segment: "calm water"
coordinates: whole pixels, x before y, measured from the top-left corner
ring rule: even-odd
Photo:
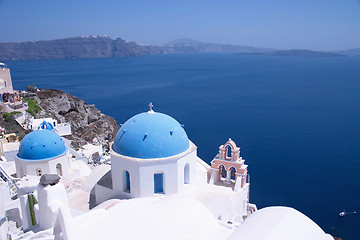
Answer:
[[[360,192],[359,187],[360,157],[360,57],[348,58],[317,58],[246,56],[230,54],[199,54],[195,55],[169,55],[114,59],[98,59],[27,61],[7,62],[11,69],[15,89],[25,89],[27,85],[34,84],[41,88],[53,88],[60,89],[79,97],[92,104],[121,123],[137,113],[147,111],[149,102],[153,101],[155,111],[167,113],[184,125],[189,137],[198,147],[198,155],[208,163],[217,154],[219,145],[225,143],[230,136],[241,147],[241,154],[248,164],[251,177],[251,202],[256,203],[259,208],[274,205],[282,205],[294,207],[309,216],[327,232],[348,239],[360,240],[360,214],[339,218],[338,213],[343,210],[360,212]]]

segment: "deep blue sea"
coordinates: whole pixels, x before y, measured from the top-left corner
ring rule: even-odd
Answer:
[[[42,88],[51,88],[60,89],[81,98],[122,123],[135,114],[147,111],[149,102],[153,102],[155,111],[166,113],[185,125],[185,129],[189,137],[198,147],[198,155],[208,163],[218,153],[218,147],[231,137],[241,149],[241,155],[249,166],[251,181],[250,200],[260,208],[275,205],[291,206],[306,214],[327,232],[347,240],[360,240],[360,232],[360,57],[328,58],[273,57],[265,56],[248,56],[232,54],[186,54],[184,55],[158,55],[142,57],[107,59],[83,59],[20,61],[6,62],[12,72],[14,89],[25,89],[27,85],[32,84]],[[358,215],[348,215],[343,218],[337,216],[342,210],[357,211]]]

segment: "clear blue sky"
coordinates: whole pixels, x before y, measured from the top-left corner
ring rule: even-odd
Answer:
[[[172,0],[165,1],[149,0],[45,0],[0,0],[0,15],[2,20],[0,38],[0,42],[16,41],[54,39],[85,35],[107,35],[113,38],[121,38],[141,43],[162,44],[174,39],[186,37],[202,41],[287,49],[295,48],[299,49],[330,50],[360,48],[360,0]]]

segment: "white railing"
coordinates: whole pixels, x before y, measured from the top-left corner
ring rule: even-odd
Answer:
[[[15,179],[8,175],[4,169],[0,166],[0,177],[2,177],[4,181],[6,181],[8,184],[10,191],[10,196],[12,199],[17,196],[17,190],[19,189],[16,183]]]

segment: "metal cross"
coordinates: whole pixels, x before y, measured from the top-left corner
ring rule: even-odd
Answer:
[[[150,110],[149,109],[150,112],[154,110],[152,110],[153,105],[151,101],[149,104]]]

